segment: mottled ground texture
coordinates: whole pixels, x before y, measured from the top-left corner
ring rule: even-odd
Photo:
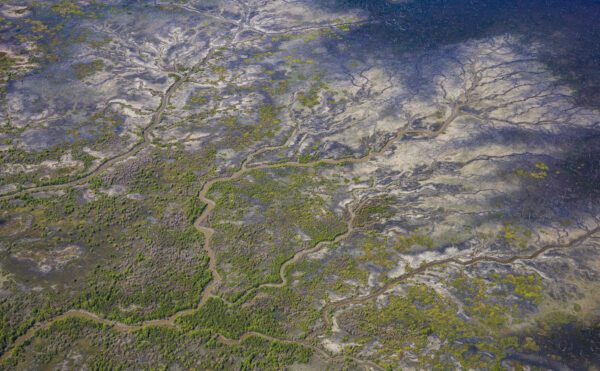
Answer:
[[[577,0],[171,0],[1,0],[0,13],[0,369],[289,369],[293,370],[414,369],[600,370],[600,2]]]

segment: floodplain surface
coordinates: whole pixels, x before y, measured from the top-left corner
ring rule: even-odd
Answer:
[[[600,6],[597,1],[275,0],[65,1],[7,0],[0,2],[0,369],[288,369],[292,370],[403,369],[519,369],[596,370],[600,369]]]

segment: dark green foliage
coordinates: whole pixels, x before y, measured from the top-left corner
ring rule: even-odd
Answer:
[[[67,354],[80,354],[76,366],[70,362],[70,367],[97,370],[114,370],[138,368],[145,369],[168,369],[174,367],[182,367],[186,369],[212,369],[216,370],[237,369],[245,369],[278,370],[294,363],[307,363],[312,353],[310,349],[300,345],[275,342],[256,337],[249,337],[238,345],[225,345],[215,340],[214,334],[206,330],[186,332],[170,328],[147,327],[131,333],[120,333],[108,326],[100,325],[86,319],[72,318],[55,322],[49,328],[41,330],[31,342],[23,344],[16,352],[20,357],[13,357],[3,364],[0,369],[30,369],[53,368],[67,358]]]
[[[164,265],[168,258],[160,254],[147,256],[138,254],[134,263],[126,267],[118,266],[113,268],[98,267],[93,271],[89,280],[89,289],[82,294],[80,303],[81,307],[97,313],[104,313],[108,316],[129,323],[138,321],[142,319],[152,319],[166,317],[180,310],[193,307],[197,302],[205,285],[210,281],[211,275],[208,269],[208,258],[204,255],[191,254],[178,266]],[[185,250],[192,248],[201,250],[201,245],[198,240],[198,232],[191,227],[183,232],[170,232],[166,230],[158,232],[164,240],[159,244]],[[149,272],[153,272],[153,279],[139,284],[131,281],[135,276],[137,272]],[[126,309],[132,307],[138,309],[133,311]],[[179,255],[186,256],[184,251]]]
[[[230,338],[238,338],[244,333],[250,331],[257,331],[268,334],[277,335],[281,335],[281,329],[278,323],[274,317],[271,309],[250,311],[241,306],[229,306],[219,299],[215,298],[210,298],[205,305],[192,315],[183,317],[177,321],[185,330],[202,329],[209,329]]]
[[[197,197],[193,197],[189,199],[188,204],[186,208],[186,214],[189,224],[193,224],[196,219],[201,215],[204,210],[206,206],[205,204],[201,203],[201,202]]]

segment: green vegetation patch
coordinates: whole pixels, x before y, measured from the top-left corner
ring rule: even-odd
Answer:
[[[320,241],[332,240],[347,229],[340,217],[331,211],[325,197],[337,189],[336,184],[318,176],[313,169],[277,169],[270,171],[255,170],[239,181],[215,184],[208,196],[216,201],[217,206],[212,217],[212,225],[217,231],[214,238],[214,244],[218,253],[218,262],[229,286],[241,289],[255,286],[264,282],[279,282],[279,267],[298,250],[316,245]]]
[[[515,169],[514,172],[516,176],[522,179],[531,179],[540,181],[545,179],[551,174],[549,166],[543,162],[538,162],[530,166],[529,169],[519,168],[521,167]],[[561,171],[557,170],[553,173],[556,175],[559,175]]]
[[[249,147],[253,143],[271,139],[278,133],[280,127],[281,121],[278,117],[280,108],[270,104],[265,104],[258,107],[253,117],[247,117],[225,116],[220,120],[225,130],[223,137],[226,143],[237,150]]]
[[[238,345],[226,345],[216,340],[215,334],[206,330],[186,332],[171,328],[155,327],[148,327],[132,332],[120,332],[113,328],[82,318],[68,318],[54,323],[46,329],[40,330],[35,338],[21,345],[0,367],[4,369],[53,369],[63,367],[71,369],[114,370],[141,369],[169,369],[174,368],[223,370],[228,369],[249,370],[260,369],[270,370],[283,369],[287,366],[297,363],[308,363],[312,354],[310,349],[300,345],[271,341],[253,336],[246,339]]]
[[[210,298],[203,307],[198,310],[194,314],[179,318],[177,322],[186,330],[203,329],[222,334],[227,337],[236,339],[246,332],[251,331],[255,331],[271,335],[282,335],[282,331],[279,323],[270,310],[262,310],[256,307],[251,311],[244,307],[236,305],[230,306],[225,303],[220,299],[216,298]]]
[[[419,232],[414,232],[408,235],[402,235],[398,236],[396,243],[396,249],[401,252],[405,252],[416,246],[423,248],[432,249],[434,246],[434,242],[432,238]]]
[[[65,194],[44,198],[27,195],[15,200],[0,202],[0,216],[5,224],[14,226],[11,230],[0,228],[1,237],[12,253],[2,255],[2,263],[11,275],[11,280],[3,287],[10,292],[9,300],[0,301],[0,326],[1,330],[0,349],[4,349],[37,322],[42,321],[71,308],[86,308],[102,316],[129,322],[166,317],[180,310],[195,307],[205,286],[211,278],[207,257],[203,250],[203,237],[191,224],[204,208],[197,198],[198,191],[211,170],[214,153],[207,148],[207,152],[184,154],[174,150],[147,153],[136,160],[115,167],[114,171],[90,178],[89,189],[66,189]],[[62,250],[78,252],[66,263],[52,264]],[[39,267],[44,258],[49,262],[52,269],[47,275]],[[203,176],[196,173],[198,167],[204,171]],[[15,262],[13,255],[24,257]],[[34,291],[33,287],[43,288]]]
[[[393,248],[389,248],[391,244],[388,237],[383,237],[372,231],[368,231],[360,236],[357,240],[362,249],[363,255],[358,259],[365,264],[374,264],[378,266],[389,270],[397,265],[398,261],[395,245],[392,244]]]
[[[322,81],[321,75],[315,75],[312,79],[309,89],[306,91],[300,91],[297,96],[299,101],[301,105],[310,109],[315,107],[320,104],[319,94],[322,90],[326,90],[330,88],[326,83]]]
[[[537,274],[526,274],[522,275],[514,274],[509,274],[502,276],[493,273],[492,277],[498,282],[504,285],[522,300],[529,301],[535,304],[540,304],[543,298],[542,289],[542,278]]]
[[[196,305],[204,287],[212,279],[208,266],[208,256],[180,250],[176,261],[162,254],[148,254],[141,252],[128,259],[127,267],[122,265],[95,268],[88,280],[89,288],[81,294],[80,307],[96,313],[106,313],[108,317],[131,323],[146,319],[164,318],[176,312]],[[164,239],[158,246],[180,246],[184,249],[194,249],[201,252],[201,246],[196,235],[197,231],[191,228],[183,233],[159,228],[154,238]],[[138,275],[153,271],[152,280],[140,279]]]
[[[92,76],[98,72],[105,70],[105,65],[103,61],[99,59],[93,61],[85,63],[76,63],[72,65],[75,75],[79,80],[84,80],[87,78]]]
[[[71,15],[83,16],[86,14],[81,7],[77,4],[71,1],[66,0],[62,0],[56,4],[51,7],[52,11],[62,16],[73,16]]]
[[[421,283],[405,287],[405,292],[397,296],[390,296],[388,303],[380,308],[373,302],[342,312],[338,317],[340,327],[356,336],[352,341],[366,344],[375,338],[383,345],[376,350],[379,359],[384,359],[395,354],[401,357],[416,355],[418,359],[414,367],[421,369],[444,369],[456,367],[457,361],[464,369],[498,368],[506,350],[517,342],[515,337],[500,337],[496,330],[475,321],[465,319],[458,314],[456,304]],[[392,360],[380,362],[382,366],[397,367]],[[490,357],[486,354],[491,353],[495,357]],[[433,342],[438,345],[432,347]]]
[[[508,223],[504,223],[502,230],[498,233],[498,237],[506,243],[510,247],[524,249],[528,247],[528,243],[532,236],[531,230],[521,226]]]
[[[3,81],[4,80],[6,76],[10,74],[15,63],[14,59],[9,56],[8,53],[4,52],[0,52],[0,78],[1,76]]]
[[[355,212],[354,225],[358,227],[362,227],[373,224],[382,219],[388,218],[394,215],[394,211],[391,205],[394,199],[390,198],[384,198],[382,199],[376,199],[369,202],[365,204],[361,207]]]

